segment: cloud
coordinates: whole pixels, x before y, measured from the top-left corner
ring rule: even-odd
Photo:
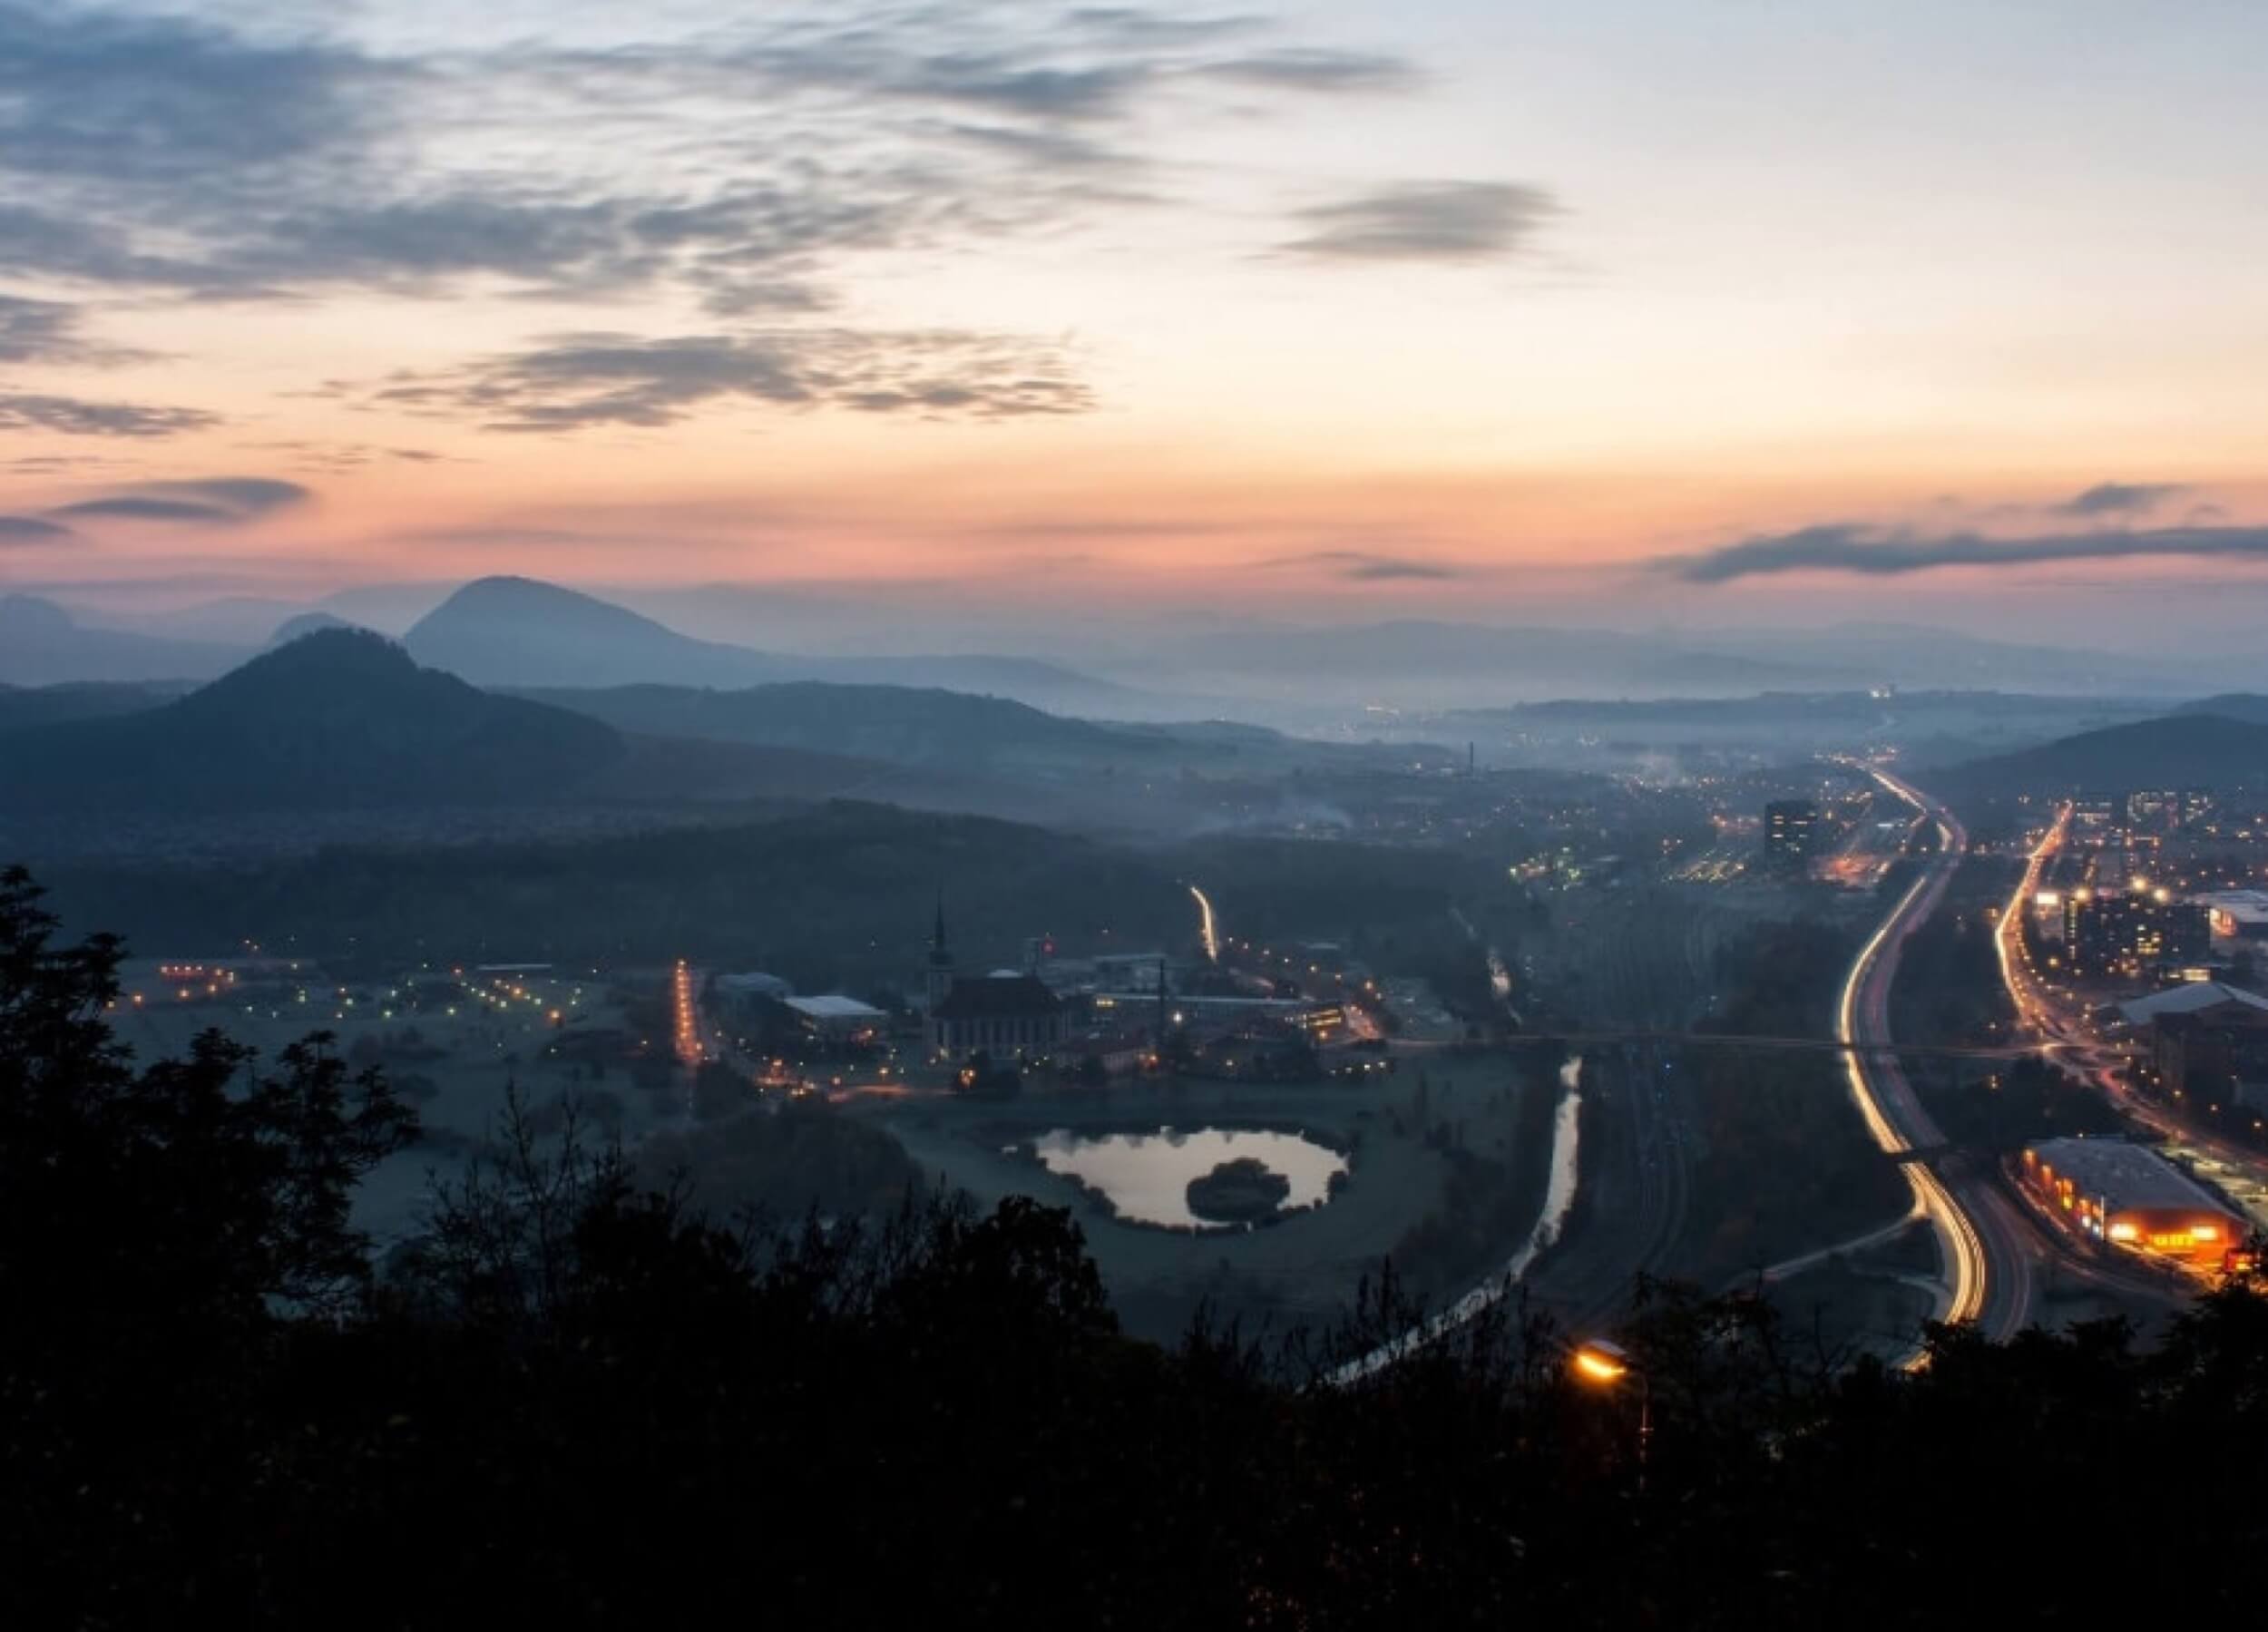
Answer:
[[[784,328],[747,333],[652,338],[603,332],[556,335],[527,349],[487,357],[455,373],[398,376],[363,394],[367,403],[478,421],[489,429],[513,432],[568,431],[596,425],[661,426],[678,422],[699,406],[733,403],[981,419],[1083,412],[1092,401],[1058,349],[1010,337],[952,330],[900,331]]]
[[[2090,487],[2056,508],[2057,513],[2078,516],[2126,515],[2148,511],[2190,490],[2185,485],[2170,484],[2126,484],[2107,482]]]
[[[378,61],[335,45],[266,43],[220,26],[182,17],[89,9],[64,0],[0,0],[0,34],[9,47],[0,57],[0,151],[7,167],[53,178],[210,186],[220,173],[250,183],[313,157],[352,150],[368,134],[383,110],[368,93],[398,89],[415,67]]]
[[[148,354],[92,341],[82,333],[83,312],[75,305],[0,294],[0,363],[103,366],[146,360]]]
[[[1348,550],[1328,550],[1276,558],[1262,564],[1274,568],[1299,568],[1324,569],[1354,581],[1445,581],[1460,576],[1455,570],[1441,563],[1413,558]]]
[[[220,423],[218,415],[201,410],[95,401],[60,396],[0,392],[0,430],[46,431],[67,435],[132,438],[154,438],[206,429]]]
[[[190,501],[127,495],[80,502],[57,508],[51,513],[89,519],[112,519],[161,522],[224,522],[233,519],[230,512],[219,506]]]
[[[1319,46],[1269,19],[1017,0],[842,0],[723,9],[712,26],[607,45],[402,44],[416,33],[357,33],[358,7],[312,31],[304,7],[96,7],[79,0],[0,0],[0,275],[188,301],[285,302],[364,289],[408,299],[484,294],[592,302],[641,299],[695,302],[719,323],[810,324],[718,337],[554,342],[386,387],[366,399],[523,430],[670,423],[697,404],[734,399],[847,411],[990,416],[1081,412],[1090,402],[1058,346],[953,330],[885,335],[824,326],[874,258],[988,248],[1013,235],[1056,238],[1132,209],[1204,200],[1203,165],[1157,159],[1156,133],[1314,102],[1403,93],[1421,78],[1402,54]],[[1293,251],[1317,259],[1479,259],[1516,251],[1552,203],[1530,187],[1469,181],[1385,188],[1306,210]],[[25,395],[0,398],[0,428],[159,437],[218,423],[202,412]],[[0,361],[128,361],[84,338],[74,308],[26,301],[0,311]]]
[[[1227,59],[1207,65],[1203,72],[1214,77],[1266,88],[1318,93],[1398,93],[1421,84],[1422,77],[1408,60],[1389,54],[1314,48],[1284,48]]]
[[[719,312],[820,308],[846,254],[981,241],[1012,227],[1059,231],[1070,210],[1119,207],[1140,195],[1066,186],[1078,173],[1141,164],[1123,145],[1168,116],[1203,113],[1202,89],[1233,85],[1278,100],[1398,91],[1415,77],[1399,56],[1304,46],[1258,18],[1158,16],[1130,8],[973,3],[949,8],[875,0],[758,8],[707,32],[610,47],[382,51],[332,35],[266,34],[177,15],[92,10],[71,0],[0,1],[0,269],[214,298],[271,299],[341,285],[434,296],[481,277],[552,295],[619,295],[672,284],[709,293]],[[938,112],[967,121],[951,150],[933,140]]]
[[[1319,259],[1356,261],[1401,260],[1457,262],[1500,259],[1522,250],[1541,223],[1560,212],[1556,200],[1543,189],[1512,182],[1414,181],[1377,188],[1338,201],[1310,207],[1295,213],[1305,232],[1280,247],[1287,252]]]
[[[210,503],[248,519],[308,502],[313,495],[311,490],[298,483],[266,477],[220,477],[155,482],[140,484],[140,493]]]
[[[1708,584],[1792,572],[1834,572],[1870,576],[1896,576],[1949,567],[2013,568],[2063,562],[2146,558],[2268,560],[2268,527],[2195,527],[2048,533],[2001,537],[1962,532],[1927,534],[1850,523],[1833,523],[1747,539],[1713,551],[1661,558],[1655,567],[1689,582]]]
[[[311,500],[312,491],[298,484],[267,477],[221,477],[145,483],[118,493],[60,506],[47,513],[55,516],[215,525],[240,525]]]
[[[0,546],[52,542],[77,536],[73,529],[65,525],[35,517],[0,514]]]

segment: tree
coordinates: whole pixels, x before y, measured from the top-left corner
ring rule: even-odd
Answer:
[[[187,1058],[136,1068],[103,1018],[118,995],[119,943],[102,935],[69,947],[55,944],[56,920],[40,905],[42,893],[20,866],[0,874],[0,1300],[13,1324],[52,1332],[59,1352],[94,1336],[111,1309],[245,1326],[264,1318],[271,1304],[336,1310],[354,1301],[367,1280],[367,1239],[347,1222],[353,1188],[363,1175],[415,1137],[415,1119],[374,1070],[352,1077],[322,1032],[284,1050],[270,1070],[249,1050],[210,1031],[197,1037]]]

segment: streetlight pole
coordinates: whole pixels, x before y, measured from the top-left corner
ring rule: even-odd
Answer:
[[[1627,1348],[1610,1340],[1593,1339],[1578,1345],[1571,1352],[1571,1370],[1581,1380],[1596,1388],[1613,1389],[1634,1378],[1639,1393],[1639,1414],[1637,1448],[1637,1484],[1639,1496],[1645,1495],[1652,1433],[1649,1376],[1637,1365]]]

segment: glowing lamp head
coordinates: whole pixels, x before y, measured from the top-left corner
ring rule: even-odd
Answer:
[[[1571,1366],[1576,1374],[1584,1381],[1598,1386],[1611,1385],[1623,1380],[1633,1369],[1628,1353],[1618,1344],[1608,1340],[1594,1340],[1579,1345],[1571,1355]]]

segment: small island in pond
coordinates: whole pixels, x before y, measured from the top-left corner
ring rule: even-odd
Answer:
[[[1291,1181],[1251,1157],[1225,1161],[1188,1185],[1186,1195],[1189,1211],[1203,1220],[1227,1223],[1254,1223],[1276,1215],[1290,1194]]]

